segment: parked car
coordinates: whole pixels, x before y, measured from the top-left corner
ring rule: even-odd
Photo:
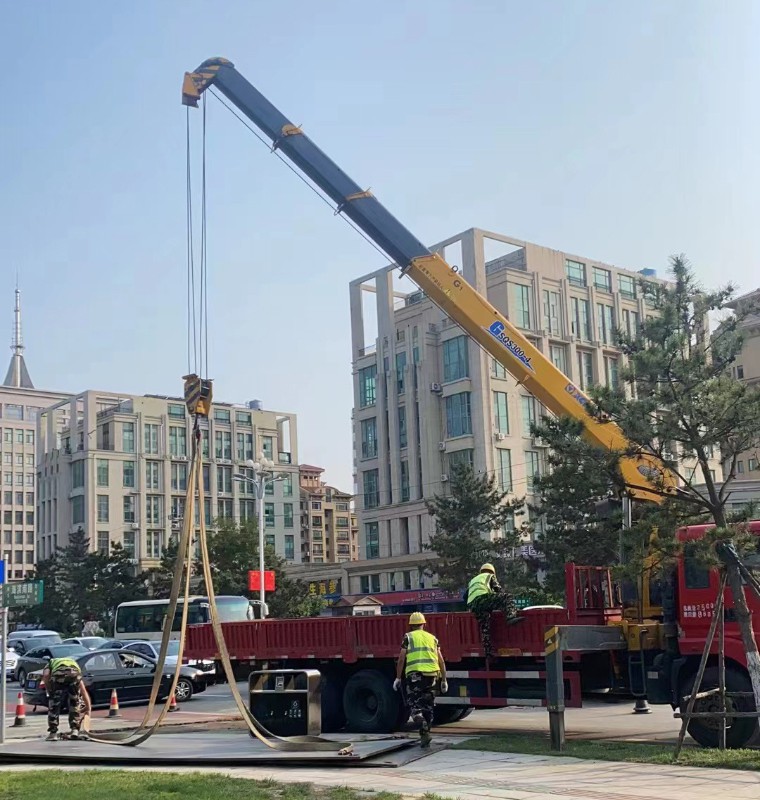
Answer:
[[[27,639],[42,636],[59,636],[58,632],[44,629],[24,628],[26,629],[18,629],[8,634],[8,643],[9,645],[13,644],[15,640]]]
[[[160,648],[160,642],[151,640],[147,641],[136,641],[125,642],[125,647],[154,659],[158,660]],[[213,679],[215,675],[215,666],[214,661],[197,661],[183,660],[183,663],[196,667],[202,671],[207,676],[207,680]],[[175,640],[171,640],[168,644],[167,654],[165,660],[165,665],[169,667],[176,666],[179,650],[179,641]]]
[[[120,704],[146,702],[149,698],[156,667],[155,660],[126,649],[90,651],[76,658],[82,671],[83,679],[92,700],[93,707],[108,707],[112,690],[116,688]],[[190,666],[182,666],[175,696],[178,702],[186,702],[196,693],[206,690],[207,683],[201,671]],[[28,674],[24,690],[25,703],[34,707],[47,705],[47,699],[41,671]],[[159,700],[166,700],[173,676],[173,670],[165,669],[159,693]]]
[[[24,639],[16,639],[11,644],[16,653],[20,656],[35,648],[46,646],[58,645],[62,644],[61,637],[57,634],[47,634]]]
[[[100,650],[121,649],[125,647],[128,641],[125,640],[111,639],[107,639],[100,645],[96,648]],[[145,641],[143,640],[131,640],[134,641]]]
[[[64,639],[62,643],[65,644],[80,645],[88,650],[96,650],[108,641],[105,637],[97,636],[83,636],[81,637],[75,637]]]
[[[14,650],[8,648],[6,651],[0,667],[5,670],[6,678],[12,680],[14,679],[18,657]]]
[[[51,658],[71,657],[75,658],[89,651],[80,645],[60,644],[58,645],[47,645],[33,648],[18,657],[15,673],[15,677],[23,689],[28,673],[43,669]],[[30,641],[39,641],[35,639]]]

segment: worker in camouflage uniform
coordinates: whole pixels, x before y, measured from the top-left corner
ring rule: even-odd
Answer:
[[[480,571],[469,583],[466,600],[468,608],[475,616],[479,626],[482,644],[486,659],[491,657],[491,615],[493,611],[500,610],[508,617],[514,617],[516,612],[513,598],[511,594],[502,589],[496,578],[494,565],[487,563],[481,567]]]
[[[404,636],[397,664],[397,676],[393,686],[394,690],[399,691],[404,677],[406,697],[410,710],[412,720],[419,730],[421,747],[429,747],[431,740],[430,729],[432,725],[436,688],[440,684],[440,690],[444,695],[448,690],[445,664],[437,638],[424,629],[426,622],[424,615],[419,612],[413,612],[409,618],[410,631]]]
[[[43,672],[42,678],[46,688],[48,707],[48,742],[58,738],[59,716],[64,697],[68,699],[68,718],[70,730],[70,738],[78,739],[82,718],[82,712],[90,708],[89,696],[83,684],[81,670],[77,661],[72,658],[63,657],[51,659]]]

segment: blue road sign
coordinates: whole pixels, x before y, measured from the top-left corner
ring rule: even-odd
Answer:
[[[5,561],[4,559],[0,559],[0,585],[3,585],[5,582]]]

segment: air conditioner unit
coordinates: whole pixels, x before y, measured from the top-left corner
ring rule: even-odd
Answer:
[[[431,383],[430,388],[431,392],[440,394],[442,391],[442,385],[436,382],[432,382],[434,383]]]
[[[502,441],[506,439],[506,434],[500,432],[496,432],[495,435],[495,439],[498,441]]]
[[[446,442],[442,442],[444,441],[438,443],[438,450],[441,451],[445,451],[446,449]]]
[[[135,522],[131,526],[132,530],[139,530],[140,528],[140,524]]]
[[[441,483],[445,483],[449,481],[449,477],[448,474],[442,474],[441,477]]]
[[[181,455],[176,458],[181,461],[187,461],[187,456],[186,456]]]

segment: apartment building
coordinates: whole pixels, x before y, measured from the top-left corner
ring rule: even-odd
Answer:
[[[24,360],[21,321],[20,291],[16,288],[11,361],[3,383],[0,387],[0,449],[2,461],[2,491],[0,495],[0,516],[2,520],[2,547],[0,557],[5,560],[7,580],[12,581],[30,577],[35,568],[36,458],[35,454],[37,419],[42,410],[66,395],[35,389]]]
[[[301,524],[301,548],[302,562],[311,564],[340,563],[358,559],[358,531],[355,514],[352,508],[352,494],[341,491],[327,484],[322,479],[324,468],[310,465],[299,465]]]
[[[181,397],[122,395],[90,390],[70,396],[42,411],[38,423],[38,482],[39,486],[37,544],[38,558],[48,557],[80,527],[88,534],[91,548],[107,552],[114,543],[121,543],[141,570],[156,566],[171,535],[179,529],[183,520],[191,450],[192,421]],[[218,518],[230,518],[238,522],[258,516],[253,488],[248,482],[234,480],[236,473],[253,477],[245,462],[261,453],[274,461],[283,478],[267,490],[264,507],[266,541],[286,560],[300,562],[300,548],[296,546],[299,493],[296,415],[263,409],[259,400],[243,406],[214,402],[211,419],[201,421],[203,476],[206,494],[204,510],[196,509],[196,525],[202,512],[207,526]]]
[[[544,412],[540,404],[421,292],[394,289],[394,268],[390,266],[350,282],[354,394],[354,451],[361,570],[352,569],[349,592],[377,592],[400,588],[428,589],[435,583],[422,567],[431,554],[426,549],[435,523],[425,510],[425,500],[446,491],[453,466],[467,462],[478,472],[496,475],[502,489],[514,496],[531,498],[534,480],[545,469],[545,450],[530,434],[530,427]],[[453,265],[582,390],[593,384],[617,385],[623,358],[614,346],[614,330],[621,328],[632,334],[650,311],[639,289],[639,280],[659,282],[653,270],[633,271],[482,230],[472,228],[433,247]],[[365,316],[377,319],[377,332],[365,330]],[[528,519],[526,511],[509,525],[519,526]],[[529,520],[540,536],[542,520]]]

